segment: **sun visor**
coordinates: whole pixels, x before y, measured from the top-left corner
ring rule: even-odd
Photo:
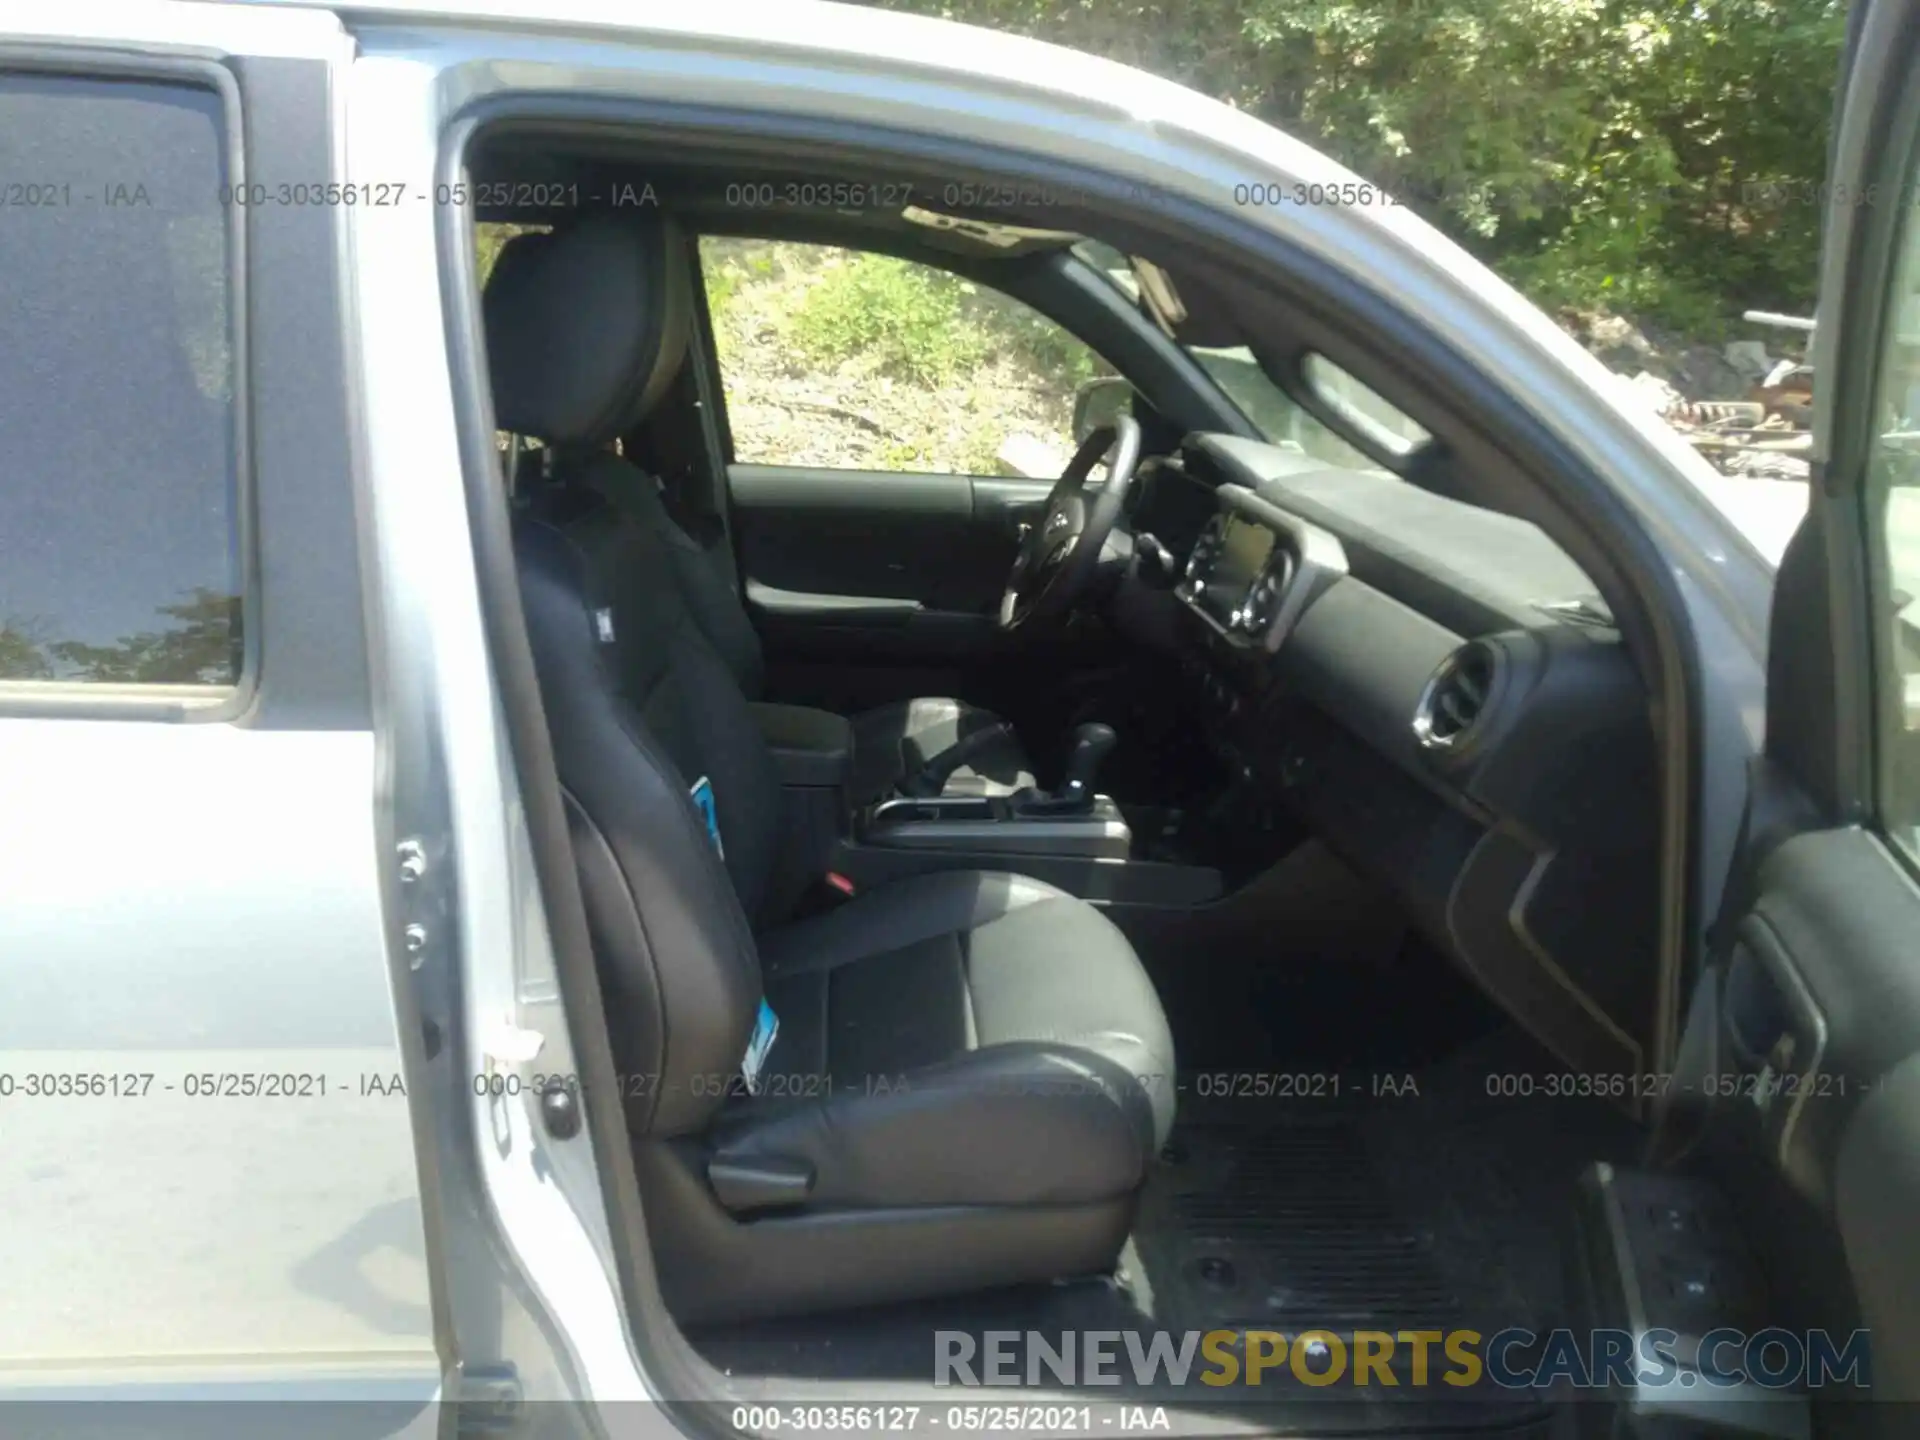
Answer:
[[[910,206],[901,211],[901,219],[910,224],[939,233],[953,240],[965,242],[965,248],[988,253],[1009,254],[1071,246],[1083,237],[1074,232],[1020,226],[933,211],[920,206]]]
[[[1246,343],[1231,312],[1208,287],[1187,277],[1177,280],[1171,273],[1152,262],[1136,256],[1129,259],[1144,305],[1166,334],[1183,345],[1205,348],[1232,348]]]

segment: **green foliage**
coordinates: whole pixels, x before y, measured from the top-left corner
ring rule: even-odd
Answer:
[[[0,680],[43,680],[53,678],[52,665],[35,633],[37,627],[17,621],[0,621]]]
[[[108,683],[222,685],[230,683],[241,667],[241,622],[239,597],[196,587],[188,599],[158,608],[164,627],[123,636],[111,644],[100,645],[71,640],[42,642],[39,623],[0,624],[0,679],[61,679]]]
[[[717,317],[730,310],[738,294],[741,281],[740,266],[730,263],[705,266],[704,282],[710,315]]]
[[[988,340],[979,327],[969,324],[963,303],[972,287],[955,277],[880,254],[862,252],[829,267],[806,292],[791,318],[791,338],[812,362],[832,366],[854,359],[894,378],[938,386],[978,364],[987,354]]]
[[[1108,371],[1097,355],[1064,328],[1029,308],[991,292],[980,292],[973,322],[986,330],[991,340],[1009,348],[1033,374],[1069,391],[1083,382]]]
[[[957,435],[945,435],[929,431],[913,438],[888,440],[880,447],[877,463],[882,469],[904,471],[928,470],[965,474],[995,474],[999,467],[998,450],[1006,437],[1004,427],[989,421],[965,425]]]
[[[501,251],[508,240],[520,234],[551,231],[552,226],[481,222],[474,227],[475,242],[476,274],[479,285],[484,288]]]
[[[738,453],[762,463],[799,463],[956,473],[999,473],[1010,463],[1001,453],[1008,440],[1067,445],[1076,386],[1108,368],[1067,330],[1004,293],[938,269],[880,254],[798,242],[707,236],[700,240],[701,265]]]
[[[895,379],[933,386],[951,384],[991,358],[1002,355],[1051,386],[1067,390],[1104,369],[1095,354],[1058,325],[1020,303],[948,273],[879,253],[861,252],[831,264],[805,292],[790,319],[789,335],[810,362],[831,366],[852,360]],[[730,305],[740,280],[732,265],[721,265],[709,283],[710,302],[717,313]]]
[[[1683,7],[1638,0],[876,0],[885,5],[1042,37],[1159,72],[1298,135],[1401,197],[1545,305],[1600,305],[1688,326],[1729,322],[1748,306],[1807,311],[1813,304],[1826,144],[1844,20],[1844,0],[1691,0]]]

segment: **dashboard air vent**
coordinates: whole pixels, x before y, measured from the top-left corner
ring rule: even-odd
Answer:
[[[1484,718],[1499,678],[1499,654],[1491,645],[1474,640],[1456,650],[1439,665],[1425,687],[1416,708],[1413,729],[1421,745],[1431,750],[1456,751],[1464,747]]]

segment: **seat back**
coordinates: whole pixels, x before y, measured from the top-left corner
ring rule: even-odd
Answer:
[[[613,507],[657,538],[671,562],[681,599],[749,702],[762,699],[764,691],[764,661],[760,640],[730,579],[706,548],[684,530],[669,512],[655,480],[632,465],[598,466],[576,478],[594,487]]]
[[[655,215],[597,216],[554,232],[516,235],[503,246],[488,282],[485,305],[497,424],[511,433],[554,441],[548,431],[591,438],[597,449],[639,424],[666,397],[685,358],[692,330],[693,278],[687,243],[677,226]],[[656,536],[669,554],[684,602],[747,699],[761,699],[765,674],[760,643],[732,581],[671,517],[652,478],[630,465],[571,477],[598,485],[609,503]],[[563,470],[569,457],[561,444],[557,457]]]
[[[637,1132],[667,1137],[703,1129],[740,1064],[761,998],[761,976],[750,921],[766,897],[778,840],[780,793],[777,773],[740,688],[684,599],[666,537],[598,498],[611,486],[652,483],[604,447],[641,418],[666,389],[677,361],[608,341],[606,332],[651,334],[660,345],[684,347],[684,330],[658,318],[680,278],[663,259],[680,247],[658,224],[600,215],[550,235],[519,237],[504,250],[487,294],[487,341],[499,422],[552,446],[565,482],[515,518],[523,606],[557,767],[566,794],[582,893],[607,999],[630,1122]],[[717,841],[691,793],[702,780],[712,789]]]

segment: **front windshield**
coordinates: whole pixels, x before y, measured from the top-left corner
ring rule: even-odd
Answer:
[[[1181,345],[1268,442],[1312,456],[1333,466],[1378,470],[1378,462],[1350,444],[1297,403],[1267,376],[1248,347],[1205,347]],[[1082,240],[1072,250],[1137,304],[1140,286],[1126,255],[1098,241]],[[1345,377],[1355,407],[1386,427],[1417,442],[1428,438],[1423,430],[1349,377]],[[1340,373],[1322,361],[1322,372]]]
[[[1297,403],[1269,379],[1247,347],[1218,348],[1183,346],[1268,441],[1315,457],[1335,466],[1366,469],[1378,469],[1377,462],[1345,441]]]

